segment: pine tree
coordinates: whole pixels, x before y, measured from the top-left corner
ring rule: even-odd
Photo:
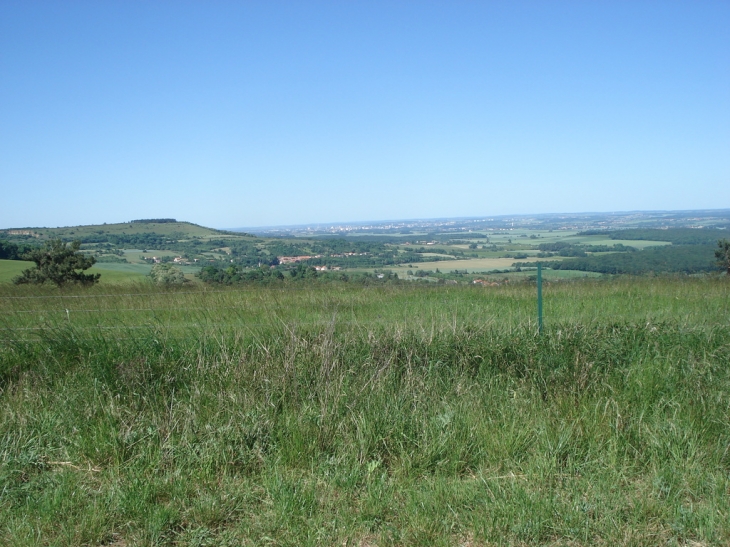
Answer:
[[[86,257],[80,251],[80,241],[75,241],[69,245],[57,239],[47,242],[43,247],[33,249],[23,255],[23,259],[35,262],[36,267],[24,270],[21,275],[12,280],[16,284],[41,284],[49,282],[53,283],[60,287],[70,283],[86,286],[90,286],[98,282],[101,274],[84,274],[83,270],[90,268],[95,262],[94,257]]]

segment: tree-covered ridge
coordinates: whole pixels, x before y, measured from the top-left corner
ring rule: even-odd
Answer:
[[[299,262],[285,272],[280,269],[264,266],[257,268],[242,268],[235,265],[224,267],[211,265],[203,267],[196,276],[204,282],[211,284],[236,285],[241,284],[268,285],[280,285],[289,283],[308,282],[315,281],[319,283],[354,283],[368,285],[372,284],[397,283],[399,280],[397,275],[387,271],[382,273],[372,274],[366,272],[348,273],[337,271],[323,271]]]
[[[581,232],[577,235],[603,235],[615,240],[636,240],[659,241],[670,242],[675,245],[708,245],[713,244],[720,239],[727,238],[729,234],[728,230],[721,229],[699,228],[676,228],[660,229],[649,228],[645,229],[628,229],[608,231],[592,230]]]
[[[581,258],[570,258],[562,260],[541,262],[544,266],[557,270],[571,270],[588,271],[609,274],[630,274],[637,275],[649,272],[686,273],[696,273],[717,271],[714,254],[715,246],[711,245],[670,245],[672,246],[651,247],[641,251],[629,253],[614,253],[588,256]],[[534,266],[534,263],[514,263],[518,267]]]
[[[172,218],[160,218],[156,219],[141,219],[129,221],[132,223],[158,223],[156,224],[163,223],[176,223],[177,221],[176,219]]]
[[[565,242],[556,242],[552,243],[543,243],[538,245],[537,249],[543,252],[537,256],[546,257],[555,255],[565,257],[587,257],[588,253],[611,252],[635,252],[636,248],[619,243],[611,246],[605,245],[595,245],[577,244]]]
[[[272,239],[267,241],[260,240],[218,240],[219,248],[226,248],[226,260],[235,264],[249,267],[263,265],[278,265],[282,260],[295,258],[299,261],[311,266],[320,266],[350,268],[382,267],[401,263],[420,262],[425,259],[418,251],[399,251],[397,246],[381,243],[340,239],[312,240],[284,240]]]
[[[22,256],[34,248],[32,245],[22,243],[18,244],[4,240],[0,240],[0,259],[11,260],[22,260]]]
[[[0,230],[0,237],[15,242],[33,240],[42,242],[47,240],[60,239],[69,242],[77,239],[83,243],[102,240],[106,236],[114,236],[137,235],[149,232],[170,237],[174,232],[186,238],[203,238],[218,237],[232,233],[209,228],[187,222],[173,222],[171,218],[168,222],[146,222],[141,220],[121,223],[50,228],[41,227]],[[236,237],[243,237],[247,234],[232,234]]]

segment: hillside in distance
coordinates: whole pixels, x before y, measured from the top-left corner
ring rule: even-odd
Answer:
[[[121,223],[50,228],[42,227],[14,228],[0,230],[0,239],[24,247],[41,245],[45,242],[54,239],[60,239],[67,242],[78,240],[84,253],[94,257],[98,263],[106,263],[106,269],[115,265],[132,265],[143,266],[138,272],[147,272],[153,263],[173,261],[177,258],[181,265],[193,265],[197,263],[230,260],[231,247],[250,249],[263,240],[247,234],[227,232],[173,219],[144,219]]]
[[[246,237],[245,233],[232,233],[205,227],[193,223],[168,219],[151,219],[149,220],[137,220],[129,222],[94,225],[87,225],[51,228],[43,227],[9,228],[0,230],[0,238],[13,241],[24,240],[44,241],[57,238],[68,241],[77,239],[84,243],[110,236],[131,236],[152,233],[162,236],[168,236],[177,239],[209,238],[225,236]]]
[[[560,277],[591,274],[640,274],[650,272],[701,274],[717,270],[714,254],[717,242],[730,234],[730,210],[708,211],[611,213],[607,214],[514,216],[497,218],[408,221],[355,226],[313,226],[288,229],[259,230],[256,234],[219,230],[173,219],[143,219],[123,223],[51,228],[16,228],[0,230],[0,244],[5,241],[9,247],[16,246],[12,256],[0,246],[0,259],[20,259],[27,248],[55,238],[67,241],[79,240],[84,253],[96,259],[98,269],[121,276],[129,274],[144,275],[158,262],[172,262],[190,276],[198,274],[208,280],[235,281],[269,268],[296,274],[295,269],[303,267],[319,271],[347,270],[359,274],[380,274],[384,268],[402,280],[435,282],[448,280],[468,283],[486,275],[528,277],[538,261],[548,268],[548,275]]]
[[[246,233],[212,229],[187,222],[179,222],[174,219],[147,219],[125,223],[53,228],[17,228],[0,230],[0,239],[17,245],[32,246],[57,238],[67,242],[78,240],[84,253],[95,257],[98,263],[150,265],[159,262],[174,262],[178,265],[193,268],[214,264],[219,267],[227,267],[232,264],[240,268],[254,268],[296,264],[300,262],[310,262],[310,266],[323,265],[326,260],[332,268],[376,267],[423,261],[425,257],[418,253],[380,242],[307,239],[309,238],[258,237]]]

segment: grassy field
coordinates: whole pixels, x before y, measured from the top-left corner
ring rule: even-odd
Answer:
[[[555,283],[545,288],[545,334],[536,335],[534,287],[527,284],[489,288],[401,286],[366,288],[338,285],[216,291],[204,286],[164,291],[144,283],[94,287],[84,292],[0,285],[0,459],[0,544],[15,545],[609,545],[728,545],[730,531],[730,283],[720,278],[626,278]]]
[[[144,281],[151,270],[152,266],[150,264],[102,263],[97,263],[93,267],[86,271],[86,273],[100,273],[101,277],[99,283],[100,286],[104,287],[121,283],[138,283]],[[8,284],[25,269],[33,267],[35,263],[24,261],[0,260],[0,284]],[[199,268],[188,266],[179,266],[189,280],[193,282],[197,281],[194,275]]]
[[[13,260],[0,260],[0,283],[9,283],[24,270],[34,266],[33,262]]]
[[[411,265],[388,268],[399,274],[404,274],[409,270],[434,270],[438,269],[443,272],[447,272],[455,269],[462,270],[466,270],[470,273],[487,271],[497,269],[509,269],[516,260],[513,258],[475,258],[477,259],[459,260],[446,260],[430,262],[419,262]],[[537,259],[528,258],[526,259],[521,259],[520,262],[527,262]]]
[[[147,274],[151,271],[152,266],[144,264],[105,263],[98,263],[88,270],[89,273],[100,273],[101,277],[98,283],[103,286],[112,283],[123,283],[133,281],[139,281],[144,279]]]
[[[672,243],[659,241],[633,240],[609,239],[598,236],[578,236],[576,237],[569,237],[562,240],[568,243],[576,244],[576,243],[592,245],[604,245],[611,246],[615,244],[621,244],[639,249],[644,249],[648,247],[653,247],[670,245]]]

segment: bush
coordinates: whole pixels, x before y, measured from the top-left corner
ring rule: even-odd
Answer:
[[[160,263],[154,265],[149,275],[156,284],[163,285],[180,285],[189,281],[185,278],[181,269],[170,264],[164,264]]]

